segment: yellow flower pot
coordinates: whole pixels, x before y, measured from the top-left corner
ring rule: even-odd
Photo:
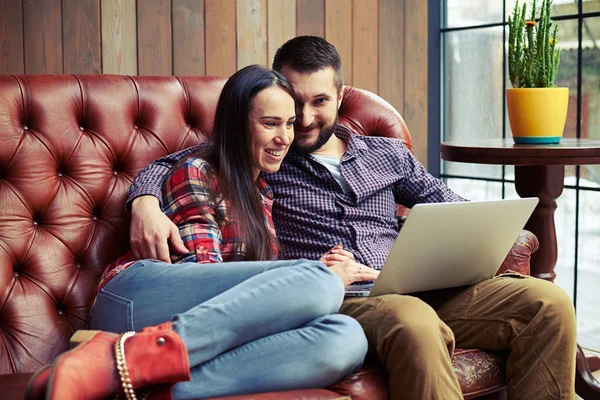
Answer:
[[[511,129],[515,143],[534,144],[545,144],[560,143],[566,121],[569,95],[569,88],[512,88],[507,90],[507,105]]]

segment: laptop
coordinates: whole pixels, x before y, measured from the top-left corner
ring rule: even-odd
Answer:
[[[524,198],[520,199],[416,204],[411,210],[375,282],[353,284],[346,288],[346,296],[376,296],[393,293],[404,294],[469,285],[491,278],[495,275],[523,228],[538,202],[538,198]]]

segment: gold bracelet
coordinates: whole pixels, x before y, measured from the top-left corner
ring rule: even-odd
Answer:
[[[126,400],[137,400],[130,377],[126,362],[124,347],[124,344],[127,339],[135,335],[136,332],[130,331],[124,333],[119,336],[115,343],[115,354],[116,366],[118,370],[120,378],[124,392]]]

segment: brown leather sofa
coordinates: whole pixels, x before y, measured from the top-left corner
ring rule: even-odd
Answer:
[[[69,338],[75,330],[85,328],[95,287],[105,266],[128,250],[129,219],[124,207],[128,188],[139,170],[155,158],[205,141],[224,79],[213,77],[144,77],[105,75],[0,75],[0,372],[0,398],[22,398],[27,379],[33,371],[48,363],[67,348]],[[339,121],[356,133],[398,138],[411,148],[409,131],[398,112],[376,95],[354,88],[346,88]],[[457,349],[452,361],[465,397],[503,398],[505,383],[505,354],[471,349]],[[373,363],[329,388],[234,397],[241,399],[387,399],[387,379],[384,369]],[[502,267],[528,274],[530,254],[539,246],[535,236],[524,230]]]

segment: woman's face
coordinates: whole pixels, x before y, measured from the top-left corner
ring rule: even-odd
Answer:
[[[271,173],[278,171],[283,160],[294,138],[295,106],[293,98],[285,91],[277,86],[271,86],[258,93],[254,98],[249,118],[252,149],[252,155],[255,177],[257,177],[260,171]]]

